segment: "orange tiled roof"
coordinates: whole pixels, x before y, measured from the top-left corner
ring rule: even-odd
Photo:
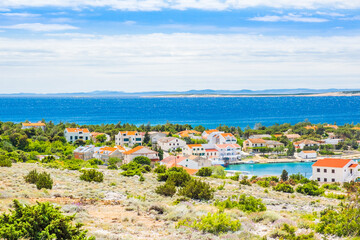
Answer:
[[[205,131],[206,134],[210,134],[214,132],[218,132],[220,130],[214,129],[209,130]]]
[[[142,146],[138,146],[128,151],[124,152],[124,154],[129,155],[138,151],[142,149],[143,148],[145,147]]]
[[[198,169],[190,169],[186,167],[182,167],[185,171],[191,175],[193,175],[197,173],[198,171]]]
[[[353,127],[352,129],[356,130],[360,130],[360,127]]]
[[[83,128],[67,128],[65,129],[69,132],[80,132],[89,133],[89,130],[86,128],[81,129]]]
[[[275,137],[281,137],[283,135],[281,134],[274,134]]]
[[[198,147],[202,147],[202,145],[200,144],[188,144],[187,146],[190,148]]]
[[[294,145],[298,145],[302,143],[305,144],[318,144],[318,142],[311,140],[306,139],[301,141],[295,142],[294,141]]]
[[[252,143],[266,143],[266,141],[262,139],[258,139],[254,138],[252,139],[247,139],[247,141],[250,141]]]
[[[91,132],[91,134],[94,138],[95,137],[99,135],[105,135],[105,133],[95,132]]]
[[[107,146],[100,148],[98,152],[102,154],[106,152],[110,152],[108,153],[110,154],[117,150],[117,148],[112,147],[108,147]]]
[[[357,164],[352,164],[348,167],[351,168],[355,168],[359,165]]]
[[[239,148],[241,147],[237,144],[216,144],[217,147],[222,148],[232,147],[233,148]]]
[[[301,151],[304,153],[315,153],[317,152],[313,150],[310,150],[306,151]]]
[[[324,159],[321,159],[314,163],[312,166],[321,167],[327,167],[338,168],[342,168],[348,164],[351,160],[352,159],[339,159],[328,158]]]
[[[120,134],[125,134],[130,136],[131,135],[136,135],[137,131],[120,131]]]
[[[310,129],[316,130],[317,128],[318,127],[314,125],[314,126],[307,125],[309,126],[305,126],[304,128],[309,130]]]
[[[184,130],[186,131],[182,131],[176,134],[179,135],[183,137],[186,137],[190,135],[188,134],[201,134],[200,132],[193,130]]]
[[[32,123],[31,122],[27,123],[22,123],[23,126],[35,127],[40,126],[45,126],[45,123],[40,122],[36,123]]]
[[[123,152],[127,150],[123,147],[119,145],[117,145],[116,148]]]
[[[232,133],[222,133],[220,134],[224,137],[234,137]]]
[[[338,129],[338,126],[336,125],[332,125],[328,124],[323,127],[328,128]]]

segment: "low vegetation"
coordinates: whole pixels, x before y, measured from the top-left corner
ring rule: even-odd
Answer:
[[[82,170],[82,175],[80,177],[81,180],[89,182],[103,182],[104,176],[103,178],[103,173],[95,170],[96,169],[92,169],[88,170]]]
[[[209,184],[200,180],[197,180],[193,179],[189,181],[188,181],[186,185],[181,189],[180,188],[179,194],[192,199],[203,200],[208,200],[212,199],[214,195],[213,194],[214,191]]]
[[[262,200],[254,197],[252,196],[247,196],[243,194],[239,196],[233,195],[230,199],[230,197],[224,201],[221,201],[217,200],[214,205],[221,209],[228,209],[237,208],[242,211],[245,212],[259,212],[266,211],[266,207]]]
[[[46,189],[52,189],[53,184],[53,180],[51,179],[50,174],[49,174],[45,172],[39,173],[38,174],[36,170],[33,170],[29,172],[24,178],[27,183],[35,184],[38,190],[43,188]]]

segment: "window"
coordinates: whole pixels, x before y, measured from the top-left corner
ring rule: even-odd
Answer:
[[[335,173],[335,169],[332,169],[332,173]]]
[[[316,180],[320,182],[320,178],[316,178],[318,179]]]
[[[327,173],[327,169],[324,169],[324,173]]]
[[[327,182],[327,178],[324,178],[324,182]]]
[[[73,136],[70,136],[70,140],[74,139],[73,138]]]
[[[320,170],[321,169],[317,168],[317,172],[320,172]]]
[[[88,137],[85,137],[85,140],[88,140]]]
[[[335,182],[335,180],[336,179],[332,178],[332,182]]]

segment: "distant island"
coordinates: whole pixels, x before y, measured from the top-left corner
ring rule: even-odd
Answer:
[[[313,97],[328,96],[360,96],[360,89],[316,89],[299,88],[295,89],[278,89],[256,90],[250,90],[246,89],[238,90],[214,90],[210,89],[182,91],[160,91],[138,92],[110,91],[77,92],[71,93],[20,93],[0,94],[0,97],[101,97],[172,97],[270,97],[309,96]]]

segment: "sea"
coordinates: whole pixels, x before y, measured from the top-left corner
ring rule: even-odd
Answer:
[[[80,124],[132,123],[137,125],[146,124],[152,125],[169,123],[180,124],[189,124],[193,126],[201,125],[207,128],[216,128],[219,124],[244,128],[248,126],[252,128],[258,123],[267,126],[275,124],[289,123],[293,124],[307,120],[313,123],[335,123],[339,125],[347,123],[360,123],[360,96],[316,97],[296,97],[135,97],[131,98],[127,97],[0,97],[0,121],[22,122],[26,120],[35,122],[43,119],[57,123],[62,122],[74,122]]]

